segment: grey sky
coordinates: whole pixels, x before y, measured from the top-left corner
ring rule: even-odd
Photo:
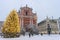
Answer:
[[[60,0],[0,0],[0,21],[4,21],[5,20],[7,15],[8,15],[11,10],[15,8],[17,11],[21,8],[20,7],[26,6],[27,3],[28,7],[33,8],[33,12],[36,12],[37,13],[38,21],[39,22],[44,19],[46,18],[46,16],[50,17],[51,19],[53,15],[54,18],[56,18],[60,17]]]

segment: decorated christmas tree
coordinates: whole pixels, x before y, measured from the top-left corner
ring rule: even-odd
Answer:
[[[20,27],[18,15],[16,11],[17,10],[12,10],[8,16],[7,17],[5,21],[2,29],[2,33],[4,34],[4,37],[16,37],[20,35]]]

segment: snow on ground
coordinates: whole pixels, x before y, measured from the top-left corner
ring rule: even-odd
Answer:
[[[42,35],[44,36],[39,35],[35,35],[30,37],[27,35],[25,36],[21,36],[18,38],[1,38],[0,36],[0,40],[60,40],[60,35]]]

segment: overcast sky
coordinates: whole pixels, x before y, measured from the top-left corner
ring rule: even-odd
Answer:
[[[21,8],[20,7],[26,6],[27,3],[28,7],[33,8],[33,12],[36,12],[37,13],[38,21],[36,22],[40,22],[40,21],[45,19],[46,17],[47,16],[51,18],[52,18],[53,15],[54,20],[56,17],[56,20],[59,16],[60,18],[60,0],[0,0],[0,21],[4,21],[9,13],[12,9],[16,9],[17,11]]]

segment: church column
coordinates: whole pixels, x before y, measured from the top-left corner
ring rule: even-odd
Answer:
[[[33,18],[31,16],[31,23],[33,26]]]
[[[30,18],[30,22],[31,28],[33,24],[33,20],[31,16]]]
[[[24,20],[22,15],[22,30],[25,32],[26,31],[24,27]]]
[[[23,17],[21,17],[21,26],[23,30]]]
[[[31,17],[30,19],[30,26],[31,24]]]

